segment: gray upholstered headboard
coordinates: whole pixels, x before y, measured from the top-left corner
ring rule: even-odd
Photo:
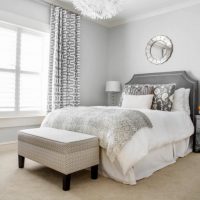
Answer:
[[[191,118],[194,124],[195,124],[195,116],[198,112],[197,108],[198,104],[198,81],[189,76],[186,71],[175,71],[173,72],[167,72],[157,73],[139,74],[135,74],[132,78],[127,84],[161,84],[172,83],[176,83],[176,89],[181,88],[189,88],[191,89],[190,96],[190,104],[191,114]]]

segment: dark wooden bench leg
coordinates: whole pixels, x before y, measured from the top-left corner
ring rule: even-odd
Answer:
[[[71,174],[67,174],[69,175],[63,175],[63,190],[66,191],[70,190],[70,186]]]
[[[91,179],[97,179],[98,177],[98,165],[94,165],[96,166],[92,166],[91,169]]]
[[[24,168],[24,164],[25,158],[22,156],[18,155],[18,164],[19,168]]]

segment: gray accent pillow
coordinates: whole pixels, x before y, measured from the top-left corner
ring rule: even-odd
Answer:
[[[129,85],[124,85],[120,101],[119,105],[121,106],[122,104],[124,94],[125,95],[144,95],[153,94],[154,86],[149,84],[127,84]]]
[[[123,92],[127,95],[144,95],[153,94],[154,87],[153,85],[145,84],[133,84],[131,85],[124,85]]]
[[[150,107],[154,110],[169,111],[171,111],[173,103],[174,97],[174,93],[176,88],[176,84],[174,83],[170,84],[166,84],[154,85],[154,89],[153,92],[154,96],[153,98],[152,107]]]

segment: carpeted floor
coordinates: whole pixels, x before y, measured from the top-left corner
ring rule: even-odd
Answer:
[[[89,177],[90,175],[88,171],[82,171],[73,175],[71,185],[71,190],[67,192],[62,191],[61,187],[62,177],[60,174],[54,171],[29,160],[26,160],[25,167],[24,169],[18,169],[17,164],[17,157],[16,148],[0,150],[0,200],[107,200],[105,199],[114,200],[200,200],[200,154],[195,154],[193,153],[186,157],[178,160],[177,163],[172,165],[157,172],[149,178],[144,179],[138,182],[138,184],[134,186],[125,185],[100,176],[98,180],[91,180]]]

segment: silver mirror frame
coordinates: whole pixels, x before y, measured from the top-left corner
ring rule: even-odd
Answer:
[[[152,63],[157,65],[165,63],[171,56],[173,51],[173,44],[170,38],[166,36],[162,35],[158,35],[158,36],[153,37],[147,44],[145,51],[148,62],[149,60]],[[168,50],[167,50],[165,55],[160,59],[157,59],[152,56],[151,50],[153,46],[154,42],[155,43],[159,41],[163,41],[161,42],[165,43],[168,48]]]

